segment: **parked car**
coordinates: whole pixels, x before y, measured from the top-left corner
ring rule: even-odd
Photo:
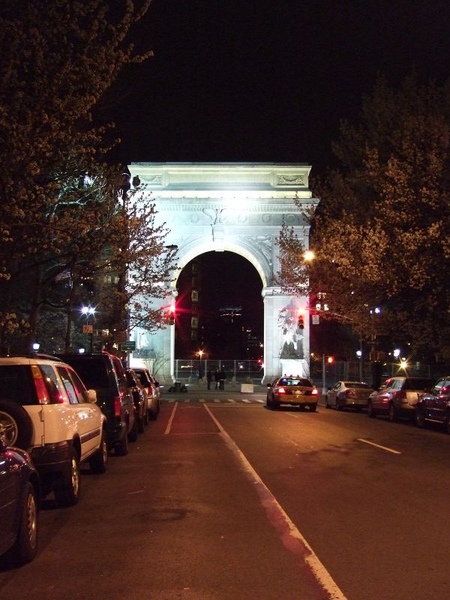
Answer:
[[[138,423],[135,413],[135,407],[132,393],[128,385],[124,366],[118,357],[107,352],[99,353],[71,354],[58,355],[73,367],[87,386],[96,390],[99,405],[106,418],[106,427],[108,439],[108,450],[114,450],[116,455],[125,456],[129,451],[128,442],[136,442],[138,435]]]
[[[267,386],[267,391],[266,406],[275,410],[284,405],[292,405],[297,406],[302,409],[308,407],[310,411],[316,411],[318,400],[318,390],[309,379],[302,377],[284,376],[277,379]]]
[[[395,376],[387,379],[379,390],[372,393],[369,397],[367,411],[369,417],[375,417],[378,415],[387,415],[390,421],[395,421],[401,418],[413,419],[415,414],[415,407],[418,401],[418,397],[425,389],[429,389],[434,383],[434,379],[422,377]]]
[[[148,369],[140,367],[133,367],[134,372],[137,374],[148,396],[149,408],[149,420],[156,420],[160,410],[161,396],[160,385],[153,375],[151,375]]]
[[[39,355],[0,357],[0,432],[8,446],[14,446],[27,450],[40,475],[43,497],[53,491],[58,505],[65,506],[77,504],[80,494],[80,462],[88,462],[95,473],[105,473],[107,458],[106,419],[96,402],[96,392],[86,388],[72,367],[58,359]]]
[[[137,375],[132,369],[126,369],[127,384],[132,394],[134,402],[139,433],[144,433],[145,427],[149,422],[148,407],[148,396]]]
[[[7,553],[7,557],[15,564],[23,564],[32,561],[38,552],[38,512],[40,493],[40,482],[38,473],[26,451],[16,448],[11,448],[6,445],[4,438],[0,436],[0,555]]]
[[[437,380],[432,387],[419,396],[418,402],[415,408],[415,424],[419,427],[424,427],[427,422],[435,422],[444,425],[446,431],[450,434],[450,375]]]
[[[346,407],[351,407],[360,410],[367,407],[369,395],[374,391],[367,383],[356,381],[339,381],[333,386],[328,388],[326,395],[326,408],[330,408],[333,407],[339,410]]]

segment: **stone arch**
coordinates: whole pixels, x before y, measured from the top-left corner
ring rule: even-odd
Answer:
[[[159,219],[171,230],[167,240],[168,244],[177,246],[179,272],[194,258],[206,252],[233,252],[248,260],[254,267],[261,278],[264,307],[264,383],[287,371],[309,376],[309,319],[305,319],[305,328],[301,332],[297,328],[298,309],[307,307],[307,298],[303,296],[287,296],[275,283],[279,265],[276,242],[283,222],[291,226],[305,247],[309,248],[309,223],[304,212],[314,210],[318,202],[308,189],[309,166],[298,164],[259,163],[134,163],[129,166],[133,186],[142,189],[143,202],[154,202]],[[174,325],[153,334],[137,331],[131,333],[137,349],[131,361],[139,361],[144,352],[152,358],[160,379],[170,384],[174,379],[174,354],[175,344]],[[155,300],[155,307],[162,309],[176,294],[176,282],[179,277],[175,276],[167,291],[168,301]]]
[[[248,244],[243,243],[228,243],[224,244],[223,251],[231,252],[239,255],[248,260],[254,266],[262,281],[263,287],[266,287],[270,275],[269,270],[270,267],[264,259],[262,254]],[[193,242],[187,247],[178,248],[178,267],[180,271],[192,260],[204,253],[215,251],[214,245],[208,242],[203,244]],[[170,283],[172,288],[176,287],[177,278]]]

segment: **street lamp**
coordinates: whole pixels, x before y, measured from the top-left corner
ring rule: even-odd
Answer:
[[[89,323],[90,316],[91,317],[95,318],[95,314],[96,310],[95,308],[89,305],[90,306],[82,306],[80,310],[82,315],[86,316],[86,324],[83,324],[83,333],[89,335],[90,343],[90,351],[92,354],[93,348],[93,325]]]
[[[203,349],[199,349],[197,353],[199,357],[200,363],[199,368],[199,372],[198,370],[199,375],[198,379],[201,380],[203,380],[204,371],[202,365],[202,358],[204,354],[205,353]]]
[[[315,259],[315,253],[311,250],[306,250],[303,255],[304,261],[309,262]]]

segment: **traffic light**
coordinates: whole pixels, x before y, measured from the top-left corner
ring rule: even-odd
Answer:
[[[305,326],[304,323],[304,315],[303,311],[299,311],[298,315],[298,319],[297,323],[298,329],[303,330]]]
[[[167,321],[169,325],[174,325],[175,323],[176,309],[175,302],[173,302],[170,306],[167,312]]]
[[[328,356],[327,359],[327,363],[329,364],[333,364],[334,362],[334,357],[332,356]]]

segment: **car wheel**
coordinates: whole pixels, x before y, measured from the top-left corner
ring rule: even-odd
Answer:
[[[32,422],[29,416],[23,407],[12,401],[0,399],[0,435],[4,437],[5,441],[8,446],[15,446],[27,450],[30,445],[32,436],[33,428]]]
[[[27,482],[23,496],[19,519],[16,541],[9,554],[8,554],[14,562],[21,564],[27,563],[34,559],[37,553],[38,545],[38,500],[37,493],[33,485],[29,482]]]
[[[126,426],[124,426],[123,431],[122,439],[116,444],[114,448],[116,457],[117,456],[124,456],[128,454],[129,450],[128,439],[128,435],[126,430]]]
[[[343,407],[341,406],[343,405],[339,404],[338,398],[336,398],[336,402],[335,407],[337,411],[341,411]]]
[[[424,428],[426,423],[424,410],[420,408],[416,408],[414,421],[416,426],[420,428]]]
[[[132,427],[128,434],[128,440],[131,442],[136,442],[138,438],[138,418],[135,416],[134,422]]]
[[[317,404],[310,404],[309,406],[309,410],[312,412],[316,412],[317,406]]]
[[[149,415],[149,419],[153,421],[156,420],[159,412],[160,407],[158,402],[157,405],[156,409],[151,409],[148,414]]]
[[[398,421],[398,417],[396,409],[393,403],[392,402],[389,404],[388,411],[388,419],[390,422],[394,422]]]
[[[89,462],[91,470],[94,473],[101,474],[106,472],[106,467],[108,456],[108,450],[106,437],[103,431],[99,448],[96,452],[92,457]]]
[[[150,418],[150,411],[147,404],[146,408],[145,406],[143,421],[144,421],[144,426],[148,426]]]
[[[272,400],[271,405],[272,410],[278,410],[280,406],[280,403],[274,400]]]
[[[331,407],[330,403],[329,402],[328,396],[326,396],[325,407],[328,409],[332,408]]]
[[[145,428],[144,417],[143,415],[138,417],[137,419],[137,423],[138,433],[142,433],[141,434],[145,432]]]
[[[372,403],[369,400],[367,407],[367,414],[370,418],[374,418],[376,417],[376,413],[373,409]]]
[[[72,447],[70,451],[70,464],[69,468],[56,483],[54,489],[54,493],[57,504],[61,507],[73,506],[73,505],[77,504],[80,498],[81,484],[80,476],[79,459],[75,449]]]

